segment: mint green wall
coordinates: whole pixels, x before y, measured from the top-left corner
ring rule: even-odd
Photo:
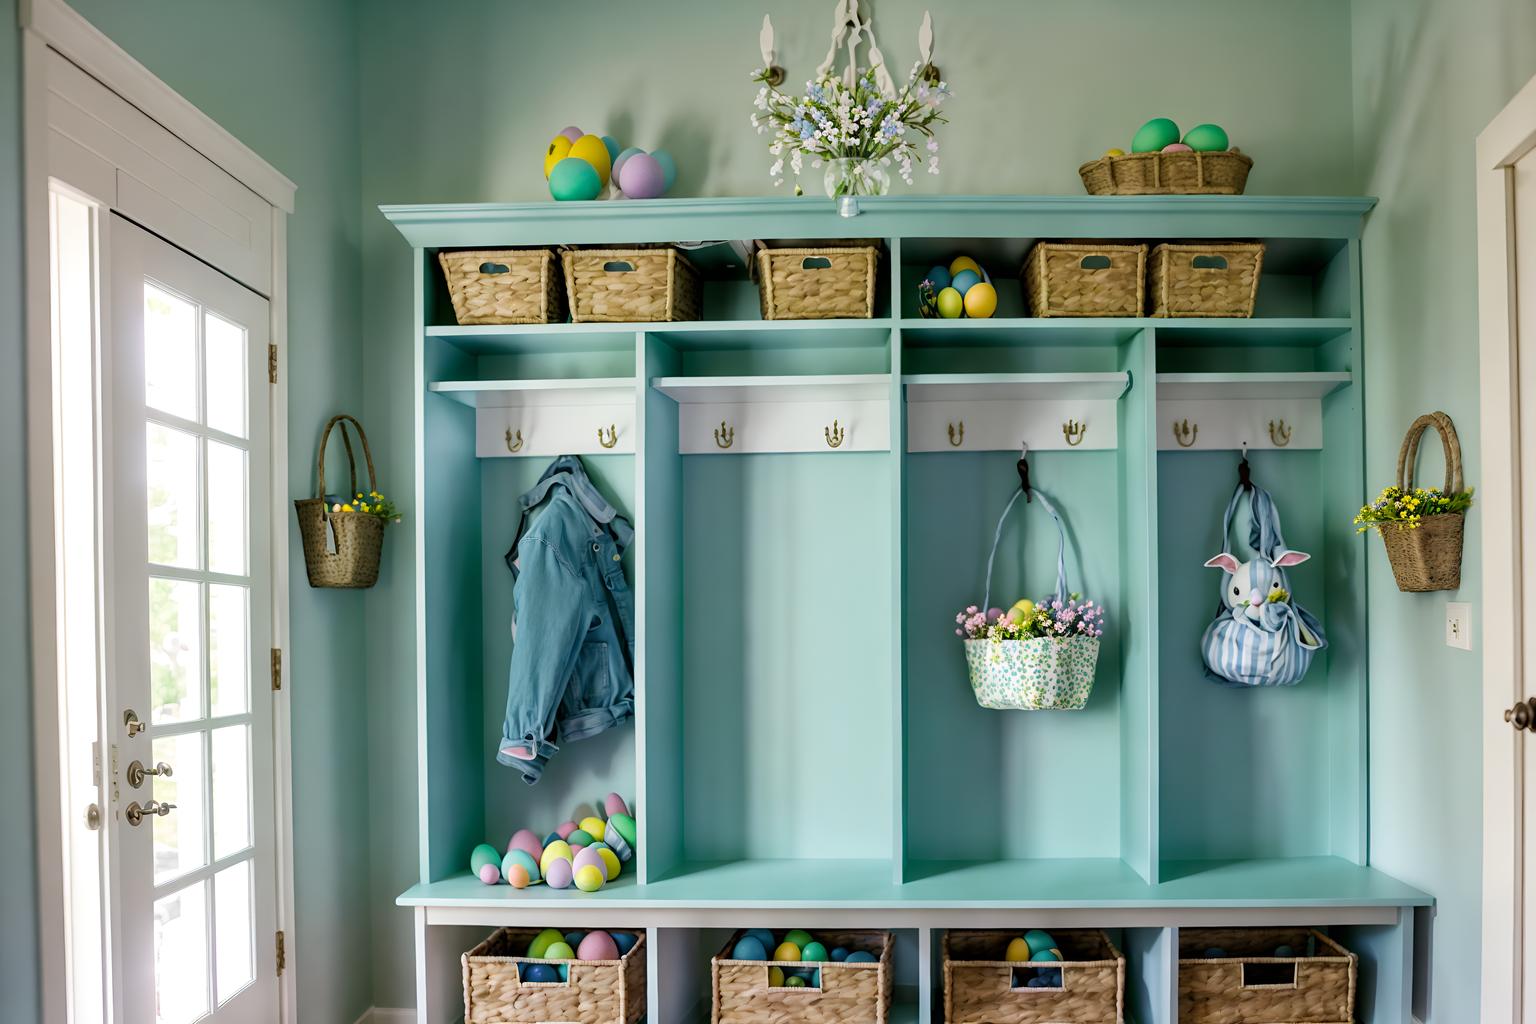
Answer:
[[[1382,199],[1364,233],[1364,295],[1367,375],[1367,470],[1378,487],[1390,481],[1403,431],[1417,414],[1439,408],[1452,416],[1463,444],[1467,483],[1480,484],[1474,138],[1536,70],[1536,8],[1526,0],[1355,0],[1353,7],[1353,84],[1359,188]],[[1474,630],[1480,613],[1481,516],[1470,514],[1459,594],[1398,594],[1380,541],[1372,539],[1369,556],[1371,691],[1371,853],[1377,867],[1434,894],[1439,902],[1431,927],[1432,972],[1421,980],[1416,1010],[1427,1022],[1459,1022],[1477,1019],[1480,953],[1481,717],[1481,654],[1443,646],[1444,603],[1451,599],[1473,602]],[[1438,485],[1444,472],[1438,446],[1431,439],[1421,460],[1423,480]]]

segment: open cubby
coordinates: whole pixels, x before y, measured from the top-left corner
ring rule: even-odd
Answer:
[[[1370,200],[1249,197],[901,197],[832,202],[774,199],[386,208],[418,258],[417,543],[422,866],[419,883],[399,899],[419,916],[422,1021],[453,1020],[457,926],[603,922],[649,929],[652,1021],[685,1020],[708,1002],[708,960],[732,929],[751,925],[896,929],[904,982],[896,1021],[937,1021],[942,928],[1112,927],[1128,957],[1127,1004],[1140,1024],[1172,1022],[1180,925],[1307,920],[1353,934],[1379,958],[1362,990],[1361,1021],[1382,1024],[1405,997],[1413,912],[1431,899],[1368,865],[1364,547],[1348,520],[1364,498],[1358,236]],[[511,579],[502,561],[515,523],[515,498],[560,451],[580,453],[598,486],[637,526],[624,565],[636,596],[636,722],[561,750],[535,787],[493,760],[506,699]],[[874,319],[763,322],[739,245],[717,242],[691,252],[705,274],[704,320],[684,323],[456,326],[435,257],[441,249],[650,243],[694,239],[877,240],[883,249]],[[982,599],[987,552],[1026,445],[1033,486],[1055,499],[1068,525],[1068,584],[1108,607],[1092,699],[1082,712],[991,712],[976,705],[954,629],[955,612]],[[1253,319],[1027,318],[1016,276],[1025,252],[1039,238],[1263,239],[1269,247]],[[1245,444],[1256,481],[1276,495],[1290,544],[1313,555],[1292,574],[1296,597],[1323,621],[1330,645],[1298,687],[1235,692],[1205,679],[1198,641],[1216,606],[1218,575],[1206,567]],[[612,789],[631,797],[641,827],[635,864],[597,894],[482,886],[467,873],[469,849],[525,826],[543,832]],[[1020,505],[1003,528],[991,603],[1041,596],[1054,586],[1056,530],[1038,505]],[[962,253],[980,260],[1000,286],[998,317],[986,320],[920,320],[912,294],[926,268]]]

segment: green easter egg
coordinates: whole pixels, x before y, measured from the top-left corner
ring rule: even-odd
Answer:
[[[936,299],[936,305],[941,318],[958,318],[962,315],[964,308],[964,299],[960,292],[952,287],[946,287],[938,292]]]
[[[596,838],[586,831],[581,829],[577,829],[568,836],[566,842],[573,847],[577,845],[586,846],[592,845]]]
[[[830,958],[826,949],[822,943],[815,941],[811,941],[803,945],[801,959],[808,962],[814,961],[819,962],[828,961]]]
[[[1198,151],[1226,151],[1229,147],[1229,141],[1227,133],[1218,125],[1210,124],[1201,124],[1189,130],[1185,135],[1182,141],[1192,149]]]
[[[797,976],[791,976],[784,979],[784,987],[795,988],[807,987],[807,983],[804,978]]]
[[[608,823],[614,827],[622,838],[632,847],[637,843],[637,827],[635,819],[631,816],[626,814],[615,814],[610,818]]]
[[[551,943],[545,950],[542,959],[567,960],[575,960],[575,953],[565,941],[562,935],[558,941]]]
[[[549,186],[552,197],[559,201],[581,201],[595,199],[601,192],[603,185],[598,170],[588,161],[575,157],[565,157],[557,162],[550,171]]]
[[[1145,123],[1136,133],[1132,141],[1132,152],[1137,153],[1161,151],[1165,146],[1180,141],[1180,130],[1177,124],[1168,118],[1155,118]]]
[[[493,864],[499,868],[502,861],[502,855],[492,845],[482,843],[475,847],[472,852],[470,862],[471,872],[478,876],[482,867],[487,864]]]
[[[527,951],[527,956],[534,959],[541,959],[546,958],[547,952],[553,944],[564,942],[564,935],[555,929],[549,928],[540,932],[531,942]]]
[[[791,943],[802,950],[814,940],[809,932],[801,929],[793,929],[786,933],[783,940],[785,942]]]

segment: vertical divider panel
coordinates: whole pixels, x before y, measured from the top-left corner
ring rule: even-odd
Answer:
[[[683,738],[682,584],[683,576],[681,458],[678,453],[678,416],[675,402],[650,387],[652,377],[678,374],[682,360],[665,342],[642,331],[636,334],[637,439],[636,444],[636,595],[637,793],[639,882],[657,881],[680,867],[683,859]]]
[[[483,840],[484,781],[480,681],[482,677],[480,624],[481,584],[479,517],[462,511],[480,509],[480,471],[475,456],[475,410],[426,390],[432,380],[473,377],[474,359],[450,345],[429,341],[425,335],[427,291],[432,279],[426,251],[417,248],[415,265],[416,365],[416,492],[415,497],[418,702],[418,741],[422,775],[419,793],[423,883],[466,872],[465,852]]]
[[[677,1024],[696,1024],[710,1020],[712,1006],[710,958],[716,949],[707,947],[708,939],[698,928],[651,927],[646,930],[648,983],[647,992],[649,1021]]]
[[[1130,374],[1130,388],[1121,400],[1117,456],[1121,496],[1120,521],[1122,569],[1119,621],[1110,627],[1122,630],[1121,727],[1121,858],[1148,883],[1158,883],[1159,857],[1158,820],[1159,806],[1158,589],[1156,445],[1157,417],[1154,329],[1148,327],[1133,337],[1121,348],[1121,369]]]
[[[908,760],[906,745],[906,631],[904,627],[904,602],[906,586],[906,486],[904,470],[906,448],[905,433],[906,413],[902,375],[902,344],[900,327],[893,326],[888,337],[890,384],[889,394],[892,524],[891,536],[892,552],[891,607],[894,647],[891,715],[892,753],[895,760],[892,793],[892,851],[893,881],[899,885],[906,881],[905,809],[907,796]],[[899,311],[901,296],[901,243],[898,237],[888,240],[891,309]]]
[[[1175,1024],[1178,1018],[1178,961],[1179,929],[1175,927],[1159,928],[1128,928],[1123,931],[1122,950],[1126,958],[1126,999],[1127,1019],[1140,1024]]]
[[[1413,1020],[1414,934],[1417,913],[1431,914],[1432,909],[1399,908],[1397,922],[1389,925],[1367,925],[1329,928],[1329,934],[1359,958],[1356,1013],[1361,1024],[1396,1024]]]

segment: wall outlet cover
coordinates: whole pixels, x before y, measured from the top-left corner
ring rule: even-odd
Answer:
[[[1471,604],[1461,602],[1448,602],[1446,606],[1445,640],[1446,646],[1471,651],[1472,645]]]

